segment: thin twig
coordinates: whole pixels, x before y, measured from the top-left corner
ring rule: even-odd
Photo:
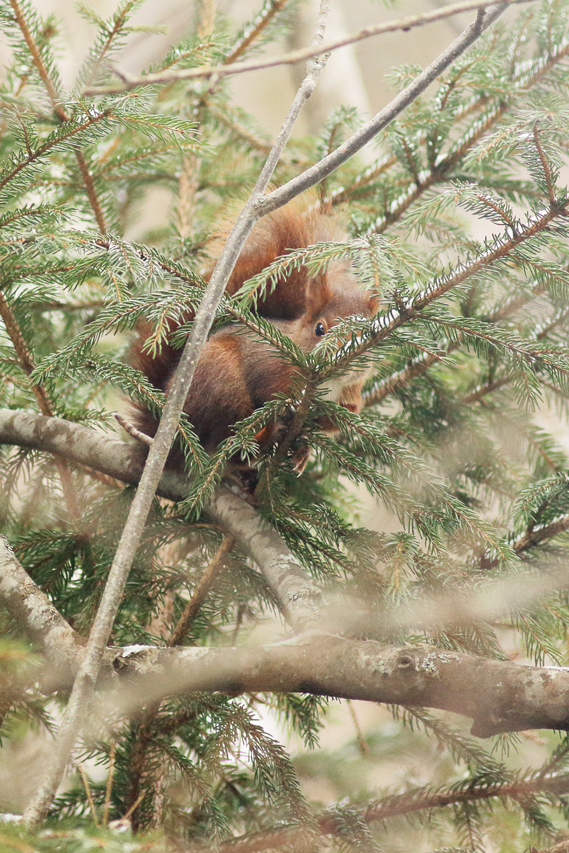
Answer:
[[[114,772],[116,753],[116,742],[113,737],[110,742],[109,763],[108,777],[105,791],[105,795],[103,815],[103,825],[108,825],[109,813],[112,791],[114,776]]]
[[[225,558],[235,544],[235,538],[227,534],[198,581],[191,597],[187,603],[181,616],[168,642],[168,646],[174,647],[180,645],[189,632],[190,628],[223,564]]]
[[[512,375],[500,378],[488,380],[486,383],[478,386],[460,399],[460,402],[465,405],[469,405],[473,403],[478,402],[484,397],[492,392],[501,388],[508,384],[512,381]]]
[[[365,757],[369,754],[369,747],[365,739],[351,699],[346,700],[346,701],[354,727],[359,750],[361,755]]]
[[[303,48],[273,57],[226,65],[213,66],[209,65],[175,72],[159,72],[138,77],[134,77],[121,70],[114,69],[123,82],[116,85],[85,88],[85,95],[103,95],[124,92],[144,85],[167,84],[180,80],[208,77],[220,77],[278,66],[298,63],[327,53],[370,37],[400,30],[404,31],[471,10],[492,8],[493,4],[476,0],[466,0],[440,9],[416,15],[412,15],[392,21],[366,27],[352,34],[316,47]],[[505,0],[498,5],[505,6],[534,1],[532,0]]]
[[[122,428],[131,436],[147,446],[152,446],[153,442],[153,438],[144,433],[138,429],[121,415],[115,412],[115,418]]]
[[[549,199],[551,206],[556,206],[556,195],[552,180],[551,171],[541,143],[537,121],[533,129],[533,135],[534,141],[542,166],[545,176]]]
[[[124,822],[128,821],[135,810],[141,802],[144,797],[145,793],[146,792],[142,792],[135,802],[131,805],[125,814],[121,817],[119,822]]]
[[[77,768],[83,782],[85,789],[90,809],[95,826],[99,826],[98,819],[94,802],[89,781],[86,773],[82,765],[78,763]]]

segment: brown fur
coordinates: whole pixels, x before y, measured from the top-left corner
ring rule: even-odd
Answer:
[[[211,453],[220,442],[231,435],[233,425],[253,412],[276,394],[288,392],[296,369],[280,358],[278,352],[266,342],[258,340],[242,327],[231,325],[210,336],[202,352],[185,405],[184,410],[206,450]],[[377,299],[359,286],[347,263],[335,262],[323,273],[311,278],[306,269],[293,272],[278,282],[274,291],[258,303],[257,312],[267,318],[305,352],[310,352],[322,338],[315,331],[320,322],[327,331],[340,320],[352,315],[369,317],[376,311]],[[320,214],[303,214],[298,205],[290,205],[262,219],[251,234],[227,286],[228,293],[235,294],[246,280],[257,274],[287,250],[302,248],[320,240],[332,240],[344,237],[336,222]],[[155,359],[141,350],[150,329],[145,327],[132,347],[130,362],[144,373],[156,387],[167,392],[181,353],[167,343]],[[337,378],[327,396],[352,411],[359,411],[365,372]],[[147,410],[138,408],[137,427],[151,436],[155,434],[159,422]],[[262,445],[274,439],[274,429],[266,429],[259,435]],[[173,451],[169,461],[170,466],[179,464],[179,452]],[[171,323],[170,332],[174,332],[180,323]],[[331,424],[321,424],[324,429],[333,428]]]

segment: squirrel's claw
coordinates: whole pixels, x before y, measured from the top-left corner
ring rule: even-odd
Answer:
[[[299,478],[304,471],[310,455],[310,446],[306,443],[302,443],[294,452],[292,455],[292,464],[293,470],[296,474]]]

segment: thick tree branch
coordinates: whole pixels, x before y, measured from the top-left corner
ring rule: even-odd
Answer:
[[[7,539],[0,535],[0,600],[5,609],[15,621],[28,641],[40,650],[47,661],[51,670],[50,677],[59,681],[62,677],[68,678],[70,673],[76,671],[83,656],[86,641],[73,630],[47,597],[37,586],[25,571],[17,559]]]
[[[353,641],[311,630],[285,642],[267,646],[235,649],[134,647],[108,650],[102,677],[116,684],[117,676],[128,677],[128,687],[120,686],[104,700],[122,714],[171,696],[196,691],[245,692],[301,692],[345,698],[437,708],[469,716],[474,720],[473,733],[482,736],[531,728],[569,729],[569,669],[532,667],[436,649],[386,646],[373,641]],[[71,681],[85,648],[52,605],[27,576],[4,538],[0,538],[0,595],[5,606],[18,621],[27,637],[42,648],[63,686]]]
[[[353,641],[312,631],[284,642],[268,646],[231,649],[189,647],[181,649],[149,648],[128,650],[125,664],[129,670],[129,685],[107,694],[106,700],[113,709],[128,713],[141,705],[194,691],[305,693],[402,705],[414,705],[451,711],[473,719],[472,733],[480,737],[487,737],[496,733],[536,728],[569,729],[569,669],[532,667],[437,649],[386,646],[374,641]],[[117,659],[114,667],[120,672],[121,662]],[[139,678],[131,680],[136,670]]]
[[[321,600],[320,591],[306,575],[295,557],[271,526],[267,524],[247,502],[228,489],[221,488],[206,506],[206,513],[239,541],[240,545],[259,566],[291,626],[301,631],[317,625]],[[78,424],[56,418],[48,418],[31,413],[0,410],[0,444],[9,444],[44,451],[86,466],[123,482],[137,484],[142,472],[146,450],[138,445],[129,445]],[[186,498],[189,483],[184,476],[168,471],[162,475],[156,493],[175,502]]]

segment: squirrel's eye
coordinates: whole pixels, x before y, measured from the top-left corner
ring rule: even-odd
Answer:
[[[317,336],[321,336],[325,335],[326,331],[324,324],[320,322],[316,325],[315,330],[315,335]]]

